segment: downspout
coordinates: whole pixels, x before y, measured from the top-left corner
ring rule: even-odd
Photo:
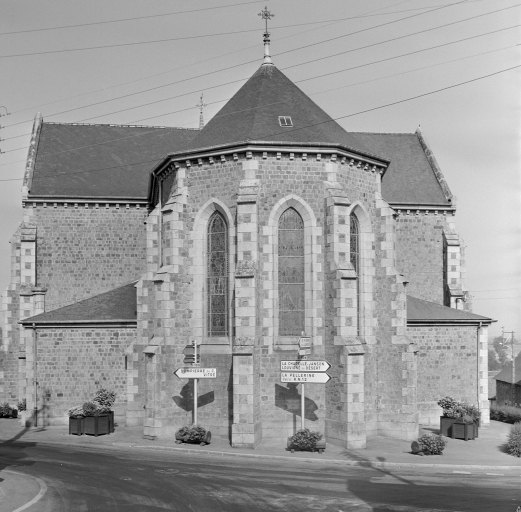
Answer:
[[[37,336],[35,324],[33,322],[32,326],[33,332],[33,383],[34,391],[33,389],[34,395],[34,410],[33,414],[34,420],[34,426],[37,427],[38,425],[38,418],[37,395]]]
[[[477,330],[477,399],[478,409],[481,410],[480,397],[480,342],[480,334],[482,326],[482,322],[479,322],[479,324]]]
[[[159,270],[163,266],[163,262],[162,235],[162,229],[163,225],[162,220],[162,182],[163,181],[159,180],[159,198],[158,202],[159,206],[158,221],[158,248]]]

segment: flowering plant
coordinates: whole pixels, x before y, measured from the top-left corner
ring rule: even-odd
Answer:
[[[292,436],[289,439],[290,446],[293,446],[297,448],[307,450],[311,450],[315,448],[318,441],[322,439],[323,435],[318,432],[313,432],[306,428],[298,431]]]
[[[179,429],[176,433],[177,436],[183,437],[187,436],[187,441],[193,442],[195,443],[204,441],[207,432],[205,428],[198,426],[194,425],[190,427],[188,426],[184,426]]]
[[[109,412],[114,404],[116,397],[116,392],[101,388],[96,392],[96,396],[91,400],[99,405],[98,409],[102,412]]]

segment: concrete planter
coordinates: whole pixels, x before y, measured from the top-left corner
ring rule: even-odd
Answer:
[[[109,414],[104,414],[99,416],[90,416],[84,418],[84,434],[92,435],[96,436],[106,434],[110,434]]]

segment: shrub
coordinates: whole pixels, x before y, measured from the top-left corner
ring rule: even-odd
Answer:
[[[114,403],[116,398],[116,394],[114,391],[110,391],[104,388],[100,388],[96,393],[96,394],[92,401],[97,403],[101,406],[100,409],[104,412],[110,411]]]
[[[471,424],[475,422],[474,417],[467,414],[464,414],[460,419],[459,417],[459,421],[466,424]]]
[[[4,403],[0,403],[0,417],[10,417],[12,409],[8,402],[2,402]]]
[[[418,440],[419,445],[424,452],[428,454],[441,455],[445,447],[448,443],[448,439],[440,435],[435,434],[431,433],[428,433],[421,436]]]
[[[76,418],[83,417],[85,416],[83,408],[83,406],[77,406],[70,408],[68,411],[68,416],[72,418]]]
[[[465,414],[471,417],[476,424],[481,418],[481,412],[478,407],[475,406],[470,404],[464,403],[463,402],[462,407],[465,412]]]
[[[17,407],[19,411],[24,411],[27,409],[27,405],[26,400],[25,398],[17,402]]]
[[[93,401],[88,401],[84,403],[82,407],[83,411],[83,415],[87,417],[94,416],[99,416],[100,412],[100,407],[98,403]]]
[[[521,422],[516,422],[510,429],[508,440],[508,452],[512,455],[517,457],[521,457]]]
[[[204,441],[206,435],[206,431],[203,427],[195,426],[182,426],[176,433],[176,435],[184,436],[188,436],[187,441],[193,442],[195,443]]]
[[[503,422],[508,423],[514,423],[521,422],[521,408],[510,406],[500,406],[492,405],[490,411],[490,418],[494,420]]]
[[[322,439],[323,435],[318,432],[313,432],[306,428],[298,431],[289,438],[290,446],[305,450],[311,450],[315,449],[317,442]]]

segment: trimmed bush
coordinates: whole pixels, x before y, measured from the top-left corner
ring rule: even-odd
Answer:
[[[306,428],[298,431],[292,436],[290,437],[289,442],[292,447],[298,448],[302,450],[311,450],[315,449],[317,442],[322,439],[323,435],[318,432],[313,432]]]
[[[426,433],[419,438],[418,441],[422,451],[427,454],[441,455],[444,449],[448,443],[448,439],[443,436],[431,433]]]
[[[2,402],[4,403],[0,403],[0,417],[10,417],[12,409],[8,402]]]
[[[198,426],[182,426],[175,434],[183,437],[187,435],[187,441],[196,443],[204,442],[207,430],[202,427]]]
[[[492,405],[490,411],[490,418],[494,420],[503,422],[508,423],[514,423],[521,422],[521,408],[510,406],[500,406]]]
[[[72,418],[80,418],[85,416],[83,410],[83,406],[77,406],[70,408],[68,411],[68,416]]]
[[[27,409],[27,405],[25,397],[24,399],[20,400],[19,400],[17,405],[18,411],[24,411]]]
[[[512,455],[517,457],[521,457],[521,422],[516,422],[510,429],[508,440],[508,452]]]

